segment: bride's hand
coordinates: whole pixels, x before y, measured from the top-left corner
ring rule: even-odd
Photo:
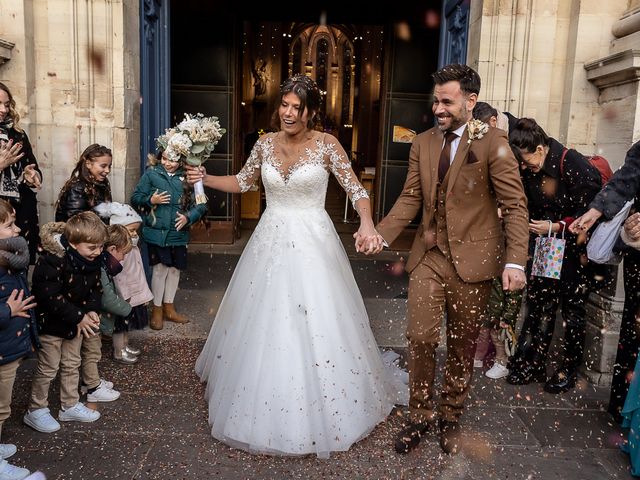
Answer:
[[[200,180],[203,180],[206,174],[206,169],[202,166],[197,167],[189,165],[185,165],[187,181],[191,186]]]
[[[384,244],[384,240],[381,235],[377,232],[373,226],[361,226],[354,236],[356,240],[356,251],[360,253],[364,253],[367,255],[379,253],[383,248]]]

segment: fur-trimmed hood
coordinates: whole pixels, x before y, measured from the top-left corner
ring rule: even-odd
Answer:
[[[59,239],[64,232],[65,222],[49,222],[42,226],[40,230],[40,235],[41,245],[44,251],[62,258],[65,254],[65,250]]]

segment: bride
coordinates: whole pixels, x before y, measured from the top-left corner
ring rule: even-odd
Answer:
[[[226,444],[252,452],[289,455],[312,454],[327,458],[332,451],[344,451],[367,434],[390,413],[394,402],[388,386],[378,348],[369,326],[367,314],[346,254],[324,205],[329,173],[333,174],[349,195],[360,218],[358,250],[373,252],[383,241],[373,226],[368,195],[356,178],[344,150],[334,136],[312,130],[313,120],[320,106],[320,91],[313,80],[303,75],[294,75],[282,84],[278,114],[280,131],[262,136],[256,143],[246,164],[236,176],[205,176],[203,168],[191,168],[187,174],[190,184],[200,179],[210,188],[232,193],[247,192],[261,178],[265,189],[267,206],[241,257],[219,308],[207,341],[196,363],[196,372],[207,385],[205,394],[209,404],[209,420],[213,436]]]

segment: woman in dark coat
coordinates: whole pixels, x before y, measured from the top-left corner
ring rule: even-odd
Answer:
[[[608,410],[618,422],[622,422],[621,411],[624,404],[640,346],[640,330],[636,317],[640,311],[640,251],[634,248],[628,248],[623,253],[623,273],[625,297],[618,348],[614,366],[610,400]],[[640,213],[640,142],[636,142],[627,153],[624,163],[590,204],[588,212],[574,222],[571,229],[576,232],[586,232],[601,216],[605,220],[611,220],[622,208],[627,201],[634,200],[633,209],[625,225],[628,235],[633,236],[632,225],[637,223]],[[634,235],[638,235],[636,226]]]
[[[0,82],[0,142],[11,141],[15,144],[22,144],[21,155],[12,163],[0,164],[0,197],[10,202],[16,213],[16,224],[21,230],[21,235],[28,241],[31,265],[35,262],[35,256],[39,240],[39,225],[36,193],[42,182],[42,175],[35,157],[28,137],[19,124],[20,117],[16,109],[15,101],[7,86]]]
[[[510,132],[510,144],[521,160],[523,185],[527,196],[530,221],[530,253],[532,257],[537,235],[547,235],[550,224],[552,232],[565,237],[566,243],[560,280],[530,276],[527,292],[528,312],[518,339],[517,349],[510,366],[511,370],[507,380],[511,384],[526,384],[532,381],[546,381],[545,390],[551,393],[560,393],[573,388],[582,358],[585,339],[585,306],[589,293],[589,279],[587,275],[585,248],[567,228],[575,219],[587,210],[587,206],[601,188],[600,172],[580,153],[572,149],[567,150],[563,145],[548,136],[533,119],[523,118],[518,121]],[[548,350],[553,336],[557,309],[560,305],[565,327],[563,358],[559,367],[551,378],[546,379],[546,363]]]

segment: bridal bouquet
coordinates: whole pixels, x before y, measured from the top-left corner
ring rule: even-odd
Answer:
[[[159,136],[156,141],[159,148],[163,150],[169,159],[173,161],[183,161],[192,166],[200,167],[211,155],[216,145],[226,130],[221,128],[217,117],[206,117],[200,113],[194,115],[186,114],[184,120],[174,127],[166,130],[164,134]],[[207,202],[202,181],[198,181],[194,186],[195,199],[197,204],[202,204]]]

